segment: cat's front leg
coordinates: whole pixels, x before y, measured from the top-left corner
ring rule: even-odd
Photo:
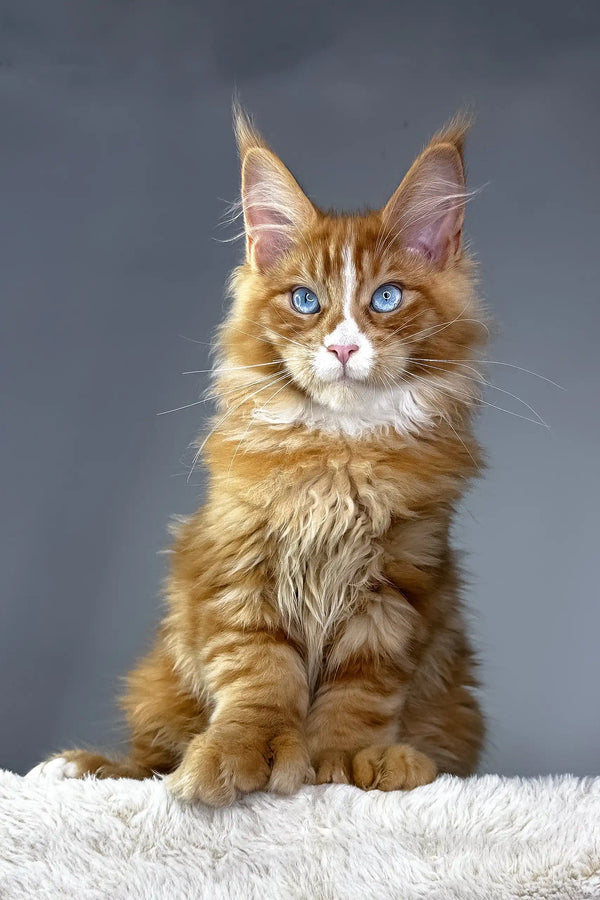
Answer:
[[[434,781],[438,769],[431,758],[400,739],[400,719],[412,668],[409,646],[417,637],[418,625],[409,606],[400,594],[391,593],[386,596],[379,594],[366,597],[360,611],[340,629],[329,655],[329,673],[320,686],[307,718],[307,736],[316,783],[349,783],[364,789],[396,790],[413,788]]]
[[[167,779],[167,785],[176,796],[187,801],[198,800],[217,807],[231,803],[238,794],[264,789],[285,794],[292,793],[313,777],[304,731],[308,702],[308,691],[305,672],[301,659],[283,635],[260,629],[231,629],[215,636],[204,648],[202,668],[209,696],[215,706],[208,728],[191,740],[178,767]]]
[[[413,788],[434,781],[438,768],[432,759],[409,744],[398,741],[397,717],[401,704],[401,690],[382,689],[379,677],[373,678],[366,674],[355,678],[336,678],[321,687],[308,718],[308,741],[317,784],[330,782],[352,784],[366,790],[377,789],[387,791]]]
[[[398,718],[402,702],[402,688],[392,683],[382,684],[382,674],[364,671],[361,675],[351,676],[341,673],[320,688],[308,718],[307,729],[308,741],[317,784],[332,782],[353,784],[365,790],[376,789],[387,791],[413,788],[434,781],[438,769],[432,759],[409,744],[399,741]]]

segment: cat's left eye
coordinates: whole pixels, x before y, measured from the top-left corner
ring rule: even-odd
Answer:
[[[292,293],[291,302],[294,309],[299,312],[305,314],[314,314],[320,311],[321,309],[317,296],[306,287],[297,287]]]
[[[401,305],[403,292],[398,285],[391,283],[386,283],[382,285],[373,293],[370,305],[375,312],[382,313],[391,312],[397,309]]]

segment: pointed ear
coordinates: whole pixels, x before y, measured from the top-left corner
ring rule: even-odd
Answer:
[[[289,171],[276,155],[270,151],[243,113],[237,110],[235,114],[235,127],[242,164],[241,192],[246,238],[246,249],[247,259],[253,267],[262,270],[267,269],[294,246],[301,231],[315,220],[317,212]]]
[[[389,228],[406,249],[417,253],[438,269],[444,269],[460,252],[466,192],[462,153],[465,125],[463,129],[449,130],[433,140],[417,159],[396,191],[383,210],[382,216]]]

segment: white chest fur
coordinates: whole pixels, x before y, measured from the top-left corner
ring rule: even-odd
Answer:
[[[378,539],[389,526],[390,513],[370,484],[359,490],[346,470],[328,468],[290,489],[289,502],[285,504],[285,513],[274,523],[277,533],[279,553],[277,563],[277,598],[279,607],[290,633],[297,635],[305,647],[310,681],[314,683],[322,663],[324,645],[334,626],[350,614],[361,592],[378,574],[380,554]]]

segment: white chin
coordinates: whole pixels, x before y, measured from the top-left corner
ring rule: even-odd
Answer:
[[[366,395],[372,392],[366,382],[350,377],[341,377],[335,381],[323,384],[316,398],[319,402],[333,410],[342,412],[351,411],[356,405],[364,402]]]

